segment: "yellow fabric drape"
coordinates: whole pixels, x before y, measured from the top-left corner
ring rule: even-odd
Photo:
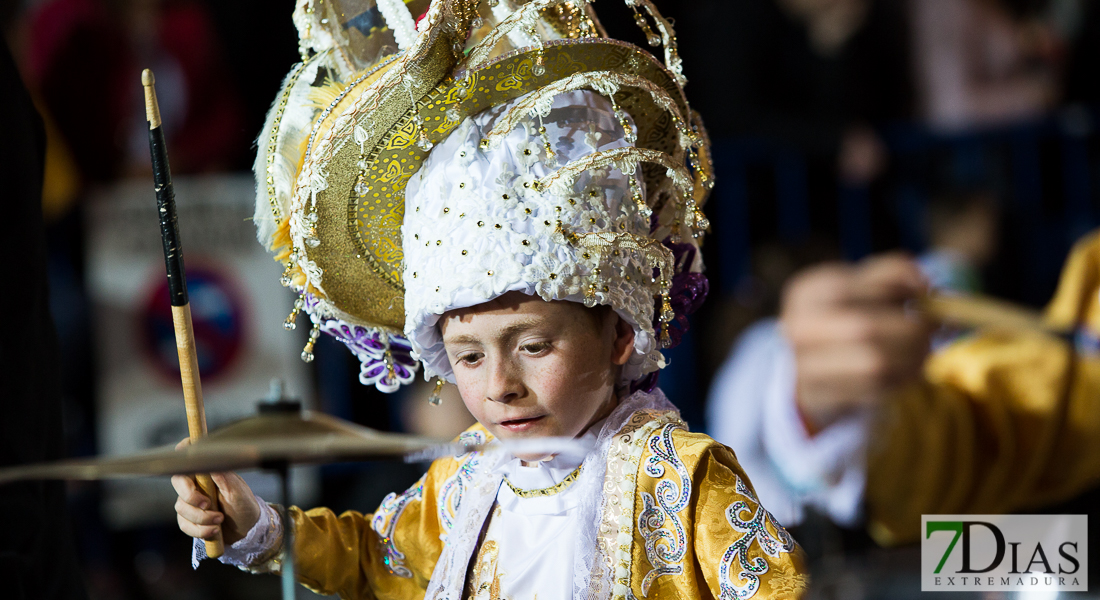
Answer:
[[[395,517],[399,519],[393,530],[392,539],[385,539],[371,526],[374,519],[385,518],[387,502],[395,496],[388,497],[375,515],[364,515],[355,511],[348,511],[338,516],[327,508],[316,508],[306,511],[291,506],[291,518],[294,524],[295,546],[299,581],[309,589],[324,595],[337,595],[345,599],[423,599],[435,563],[443,549],[440,535],[443,530],[434,500],[439,496],[438,485],[451,477],[460,465],[456,460],[448,458],[434,461],[427,474],[402,495],[410,497]],[[387,547],[398,549],[404,555],[398,566],[387,554]],[[396,575],[401,566],[408,569],[408,577]]]
[[[885,404],[871,438],[868,459],[867,503],[870,533],[881,544],[888,545],[918,540],[921,514],[981,513],[992,514],[1022,511],[1066,500],[1100,483],[1100,358],[1092,354],[1075,356],[1068,340],[1039,333],[989,333],[967,336],[930,357],[924,368],[924,382],[905,389]],[[1056,294],[1044,314],[1048,324],[1067,330],[1079,324],[1093,333],[1100,332],[1100,234],[1091,234],[1075,246],[1064,268]]]

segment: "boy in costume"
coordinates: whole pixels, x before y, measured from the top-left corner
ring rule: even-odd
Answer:
[[[795,598],[806,588],[802,549],[759,503],[732,452],[703,434],[692,433],[655,384],[663,347],[673,345],[707,289],[697,245],[708,226],[701,211],[711,184],[708,145],[701,122],[686,103],[672,28],[647,0],[627,0],[652,45],[664,45],[664,64],[637,47],[606,38],[586,2],[477,0],[331,2],[304,0],[294,15],[308,56],[288,77],[262,136],[257,166],[260,239],[285,263],[284,284],[301,294],[287,327],[305,310],[313,325],[304,360],[322,331],[338,337],[362,360],[361,381],[389,392],[412,379],[420,362],[427,377],[455,382],[478,423],[459,438],[474,443],[547,436],[576,437],[592,449],[578,456],[477,452],[436,460],[422,480],[401,495],[391,494],[373,515],[291,508],[289,525],[233,475],[217,476],[225,512],[209,512],[188,478],[174,477],[181,530],[205,538],[221,523],[229,546],[222,560],[256,572],[279,571],[284,527],[293,526],[299,580],[315,590],[348,598]]]

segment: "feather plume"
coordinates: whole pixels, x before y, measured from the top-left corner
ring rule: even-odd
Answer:
[[[314,90],[323,95],[329,92],[327,84],[315,89],[311,84],[317,77],[318,69],[326,64],[330,52],[325,52],[295,66],[285,79],[279,93],[267,115],[263,129],[256,142],[258,150],[254,168],[256,183],[256,207],[254,218],[258,241],[269,251],[277,251],[275,231],[285,223],[289,215],[290,201],[302,157],[302,147],[311,130],[314,119],[320,111],[314,100]]]

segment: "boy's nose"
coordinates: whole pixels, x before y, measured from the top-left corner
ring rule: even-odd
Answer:
[[[523,396],[524,387],[518,369],[508,361],[504,360],[495,361],[491,366],[491,370],[485,391],[487,400],[507,404]]]

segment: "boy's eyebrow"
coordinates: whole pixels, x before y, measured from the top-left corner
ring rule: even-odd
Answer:
[[[480,345],[480,339],[476,336],[469,334],[465,334],[450,338],[444,337],[444,344],[469,344]]]
[[[514,323],[504,328],[501,332],[500,338],[509,340],[520,334],[537,327],[543,323],[541,321],[534,319],[528,319]]]
[[[522,333],[543,324],[540,320],[532,319],[527,319],[509,325],[501,330],[498,339],[509,340]],[[445,343],[456,344],[471,344],[480,345],[482,342],[482,338],[473,334],[464,334],[449,338],[444,338]]]

